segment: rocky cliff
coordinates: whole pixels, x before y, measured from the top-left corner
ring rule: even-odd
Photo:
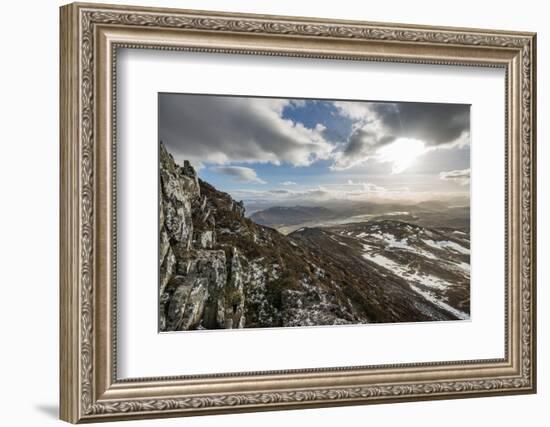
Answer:
[[[229,328],[295,326],[355,323],[369,320],[364,316],[357,313],[349,299],[329,277],[323,277],[324,271],[309,258],[309,254],[290,239],[269,228],[256,224],[245,217],[243,204],[198,178],[192,166],[187,162],[179,166],[161,143],[160,156],[159,204],[160,238],[160,331]]]

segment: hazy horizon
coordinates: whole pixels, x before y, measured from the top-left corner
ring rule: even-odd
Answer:
[[[188,160],[194,165],[200,178],[244,203],[248,213],[275,206],[306,206],[351,205],[365,202],[407,204],[436,200],[446,201],[459,200],[469,205],[470,173],[470,106],[461,104],[442,104],[268,98],[159,93],[159,138],[178,163]]]

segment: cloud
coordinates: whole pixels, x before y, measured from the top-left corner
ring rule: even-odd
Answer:
[[[412,138],[422,140],[428,145],[439,145],[452,143],[470,130],[470,106],[465,104],[425,103],[414,103],[406,102],[398,103],[376,102],[345,102],[339,101],[334,104],[342,114],[355,120],[360,128],[374,128],[375,133],[386,138],[387,142],[400,137]]]
[[[265,184],[267,182],[258,177],[255,170],[251,168],[238,166],[220,166],[218,167],[211,167],[210,169],[215,172],[224,174],[232,177],[234,182],[247,183],[252,183]]]
[[[354,181],[350,179],[348,179],[345,185],[359,187],[363,189],[363,193],[366,192],[376,192],[380,193],[389,191],[385,189],[385,188],[370,182],[362,182]]]
[[[285,181],[281,183],[284,186],[288,186],[297,185],[297,183],[293,181]]]
[[[324,127],[319,125],[311,129],[300,123],[282,117],[283,109],[295,101],[280,99],[180,94],[159,94],[159,138],[179,162],[184,159],[202,163],[229,164],[233,162],[282,164],[287,163],[297,166],[307,166],[320,159],[326,159],[330,157],[334,147],[323,137]]]
[[[420,141],[426,146],[419,155],[434,149],[461,147],[469,144],[470,114],[470,106],[463,104],[403,103],[386,103],[378,102],[366,103],[338,101],[334,103],[340,113],[354,121],[352,132],[344,148],[334,154],[335,161],[332,169],[339,170],[351,168],[374,158],[381,162],[388,161],[393,161],[394,165],[393,172],[406,170],[396,162],[384,155],[380,150],[398,140],[406,139]]]
[[[257,190],[244,189],[234,190],[230,193],[237,199],[243,199],[245,203],[256,202],[267,202],[279,205],[288,205],[306,203],[317,203],[339,201],[367,201],[398,198],[406,193],[409,194],[407,190],[400,189],[396,191],[390,190],[373,183],[363,182],[355,182],[352,184],[334,184],[307,188],[300,190],[283,189]]]
[[[322,117],[316,108],[308,108],[314,101],[283,99],[183,94],[159,94],[159,137],[180,164],[185,158],[197,166],[266,163],[277,165],[307,166],[324,159],[332,171],[340,171],[363,165],[370,170],[382,170],[386,173],[399,173],[417,168],[426,162],[414,162],[417,157],[440,151],[440,157],[450,157],[446,153],[452,148],[469,147],[470,106],[463,104],[327,101],[332,107],[331,120]],[[458,169],[468,165],[457,161],[448,162],[441,169]],[[326,136],[342,122],[346,122],[337,139]],[[308,110],[294,116],[288,112],[299,107]],[[281,185],[293,185],[283,176],[275,181],[282,181]],[[403,144],[403,140],[418,141],[415,145]],[[307,128],[301,121],[308,123]]]
[[[333,170],[344,170],[362,164],[371,159],[373,159],[379,163],[391,163],[391,173],[397,174],[403,172],[413,165],[418,157],[424,154],[433,148],[426,147],[424,142],[416,139],[402,138],[397,139],[382,137],[378,137],[372,133],[360,129],[355,133],[363,135],[357,140],[353,134],[350,140],[344,151],[335,154],[335,160],[331,168]]]
[[[468,185],[470,182],[470,169],[464,169],[462,170],[456,170],[440,172],[439,177],[443,180],[452,181],[458,184],[463,185]]]
[[[387,143],[387,139],[383,137],[379,137],[375,132],[364,128],[358,128],[352,132],[344,149],[340,152],[334,153],[334,162],[330,169],[337,170],[341,170],[350,168],[364,162],[376,155],[377,150]]]
[[[289,190],[283,189],[271,189],[273,190],[268,190],[269,193],[274,194],[293,194],[293,192]]]

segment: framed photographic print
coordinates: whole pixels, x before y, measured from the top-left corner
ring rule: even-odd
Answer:
[[[450,28],[73,3],[61,8],[61,418],[72,423],[84,422],[527,393],[536,391],[535,278],[536,193],[535,172],[535,33]]]

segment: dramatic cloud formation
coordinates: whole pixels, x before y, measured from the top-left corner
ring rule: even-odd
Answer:
[[[358,129],[371,128],[378,134],[383,133],[382,137],[388,142],[401,137],[423,140],[427,145],[438,145],[451,143],[458,139],[464,132],[469,132],[470,124],[470,106],[463,104],[417,103],[349,102],[338,101],[334,104],[343,114],[357,121]]]
[[[374,132],[370,130],[359,128],[354,131],[349,138],[348,142],[343,151],[334,154],[334,163],[332,167],[333,170],[340,170],[349,168],[360,164],[376,155],[377,150],[379,149],[389,142],[393,140],[393,138],[388,138],[380,137]]]
[[[281,99],[212,96],[176,94],[159,94],[159,114],[160,118],[159,133],[160,138],[177,160],[189,159],[195,163],[206,163],[227,164],[235,162],[282,164],[286,162],[296,166],[306,166],[320,159],[329,158],[334,147],[323,138],[324,127],[320,125],[313,129],[307,128],[301,123],[281,118],[284,107],[297,102]]]
[[[446,197],[446,193],[468,195],[470,156],[470,106],[451,104],[371,102],[262,98],[229,96],[182,94],[159,94],[159,138],[179,164],[188,159],[196,167],[201,178],[250,206],[313,204],[323,205],[369,201],[415,201]]]
[[[393,158],[384,155],[383,150],[395,141],[405,138],[411,141],[421,141],[425,147],[421,150],[415,146],[415,157],[432,149],[439,148],[450,148],[469,144],[470,112],[469,105],[455,104],[404,103],[370,103],[348,102],[339,101],[334,104],[343,115],[354,120],[353,130],[344,149],[334,154],[335,160],[333,169],[340,170],[352,167],[374,158],[382,162],[393,162],[393,173],[399,173],[406,169],[411,162],[405,165],[402,156],[399,163]]]
[[[470,169],[465,169],[461,170],[445,171],[439,174],[440,179],[444,180],[453,181],[461,185],[468,185],[470,182]]]
[[[267,182],[258,177],[256,171],[252,168],[236,166],[221,166],[219,167],[215,167],[209,168],[215,172],[225,174],[231,176],[234,182],[247,183],[252,183],[265,184]]]

